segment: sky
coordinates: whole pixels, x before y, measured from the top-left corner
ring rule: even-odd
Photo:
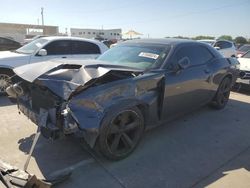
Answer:
[[[124,33],[129,30],[132,29],[143,34],[143,37],[151,37],[156,38],[182,36],[193,37],[199,35],[208,35],[218,37],[222,35],[230,35],[234,37],[239,36],[250,38],[250,0],[159,0],[98,0],[10,0],[0,0],[1,7],[0,14],[0,22],[34,24],[41,23],[41,7],[44,7],[44,21],[45,25],[54,25],[59,26],[60,32],[65,32],[65,28],[79,28],[104,29],[121,28]]]

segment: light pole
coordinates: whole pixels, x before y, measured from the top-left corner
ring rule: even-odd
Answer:
[[[42,6],[41,9],[41,13],[42,21],[42,25],[44,25],[44,13],[43,12],[44,8]]]

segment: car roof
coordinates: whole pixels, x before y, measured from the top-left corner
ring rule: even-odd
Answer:
[[[0,38],[6,39],[17,42],[18,41],[15,41],[12,37],[0,36]]]
[[[175,45],[185,43],[197,43],[196,41],[188,39],[184,39],[168,38],[165,38],[161,39],[138,39],[130,40],[120,43],[121,44],[160,44],[167,45],[165,44],[171,45]]]
[[[89,39],[77,37],[63,36],[49,36],[47,37],[42,37],[42,38],[50,41],[55,40],[62,40],[66,39],[67,41],[67,39],[71,40],[75,40],[84,41],[96,43],[100,44],[102,42],[97,41],[99,40]]]
[[[217,41],[214,39],[201,39],[196,41],[202,41],[213,42]]]
[[[225,42],[234,43],[231,41],[222,39],[218,39],[218,40],[215,41],[217,42],[221,42],[219,41]]]

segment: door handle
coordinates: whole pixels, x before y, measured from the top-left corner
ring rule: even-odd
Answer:
[[[63,58],[68,58],[66,56],[62,56],[64,57],[60,57]]]
[[[212,72],[208,69],[205,69],[204,72],[208,74],[208,73]]]

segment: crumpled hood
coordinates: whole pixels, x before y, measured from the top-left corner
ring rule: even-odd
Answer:
[[[22,54],[9,51],[4,51],[0,52],[0,66],[15,67],[25,64],[29,63],[30,55],[28,54]]]
[[[238,58],[238,60],[240,63],[240,70],[250,71],[250,59],[248,58]]]
[[[74,92],[79,86],[83,86],[90,81],[103,76],[113,71],[122,72],[142,72],[142,70],[134,69],[127,67],[109,64],[106,62],[94,60],[53,60],[49,61],[31,64],[15,68],[14,71],[19,77],[31,83],[37,80],[48,88],[53,92],[64,99],[67,100],[73,91]]]

